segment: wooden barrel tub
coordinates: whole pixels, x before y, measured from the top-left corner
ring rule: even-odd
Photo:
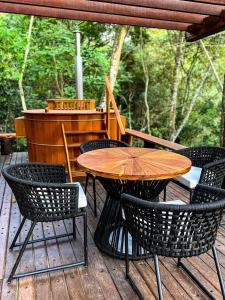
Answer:
[[[101,112],[94,110],[55,110],[36,109],[32,110],[28,110],[23,112],[24,117],[16,119],[16,130],[18,135],[25,134],[27,141],[29,160],[32,162],[61,163],[66,165],[66,160],[62,129],[62,122],[64,125],[65,130],[67,133],[67,139],[70,156],[75,162],[80,153],[78,148],[82,142],[93,139],[104,138],[106,133],[106,112]],[[120,139],[120,132],[114,111],[110,111],[110,127],[109,134],[111,139]],[[125,117],[121,116],[123,124],[125,125]]]

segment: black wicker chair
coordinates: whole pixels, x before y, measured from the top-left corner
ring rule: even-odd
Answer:
[[[147,201],[159,201],[159,195],[168,183],[170,179],[160,180],[136,180],[138,181],[111,179],[98,177],[98,179],[107,192],[108,197],[105,203],[94,236],[95,242],[100,250],[119,258],[124,259],[125,255],[124,248],[124,229],[122,216],[121,199],[121,194],[126,193],[146,200]],[[132,260],[137,260],[141,257],[149,257],[149,252],[144,251],[142,247],[140,247],[134,243],[131,247],[129,255]],[[131,240],[132,236],[130,236]]]
[[[81,154],[91,151],[104,148],[124,147],[128,147],[129,145],[122,141],[115,140],[109,139],[99,139],[97,140],[93,140],[87,141],[81,144],[80,146],[80,150]],[[86,195],[89,178],[91,178],[93,182],[93,190],[94,208],[94,212],[95,216],[97,216],[97,212],[96,193],[96,177],[91,174],[87,173],[86,175],[85,192]]]
[[[225,174],[225,148],[220,147],[206,146],[200,147],[194,147],[186,148],[176,151],[176,152],[189,158],[192,162],[192,166],[191,170],[187,173],[172,180],[172,181],[190,192],[190,199],[195,188],[198,183],[210,186],[218,187],[218,188],[222,187],[223,182]],[[164,192],[164,201],[166,197],[166,189]]]
[[[178,258],[178,267],[181,267],[207,295],[211,299],[215,299],[199,279],[196,278],[181,260],[182,258],[196,256],[206,252],[212,250],[218,276],[223,297],[225,300],[225,287],[215,246],[215,242],[218,228],[219,228],[225,206],[225,191],[217,188],[201,185],[197,185],[192,198],[190,205],[176,205],[164,203],[148,202],[126,194],[122,194],[122,206],[124,211],[125,225],[126,230],[125,237],[126,267],[126,277],[140,298],[143,299],[142,295],[132,279],[129,273],[128,238],[128,231],[134,237],[136,242],[146,250],[153,254],[159,296],[159,300],[163,299],[162,285],[161,284],[158,256]]]
[[[18,246],[22,246],[16,261],[9,277],[8,282],[15,278],[63,269],[82,265],[87,266],[88,262],[87,245],[87,221],[85,208],[87,204],[85,195],[80,184],[78,183],[66,183],[66,179],[65,170],[63,165],[59,165],[36,163],[26,163],[9,166],[1,172],[11,188],[15,196],[21,213],[23,217],[22,221],[10,247],[10,250]],[[80,216],[82,216],[84,221],[84,259],[83,261],[34,271],[15,275],[16,270],[27,245],[37,242],[64,237],[72,235],[76,239],[76,226],[75,219]],[[49,222],[62,220],[72,218],[73,220],[73,232],[56,236],[34,240],[30,240],[35,225],[39,222]],[[31,226],[23,243],[16,243],[19,235],[24,224],[27,219],[31,221]]]

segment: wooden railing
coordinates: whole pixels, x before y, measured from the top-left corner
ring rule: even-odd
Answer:
[[[0,133],[0,139],[6,139],[17,138],[16,133]]]
[[[121,135],[125,135],[125,129],[123,123],[121,119],[120,113],[117,106],[113,93],[111,87],[108,77],[106,75],[105,79],[106,97],[106,129],[109,134],[110,130],[110,111],[111,105],[112,103],[112,107],[115,113],[116,119],[119,127],[120,133]]]
[[[48,108],[52,110],[91,110],[95,109],[95,100],[93,99],[49,99],[47,100],[48,104]]]
[[[144,146],[147,147],[157,147],[164,148],[172,150],[177,150],[181,149],[186,148],[186,146],[176,143],[163,139],[135,130],[131,129],[126,129],[125,131],[126,135],[122,139],[131,145],[132,143],[132,138],[140,139],[140,140],[144,141]]]

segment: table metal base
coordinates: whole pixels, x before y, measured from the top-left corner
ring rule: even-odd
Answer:
[[[97,226],[94,237],[95,242],[98,248],[105,253],[114,257],[122,259],[125,259],[125,232],[123,224],[122,212],[121,203],[120,199],[112,197],[107,197],[106,201]],[[152,256],[147,252],[135,242],[130,233],[129,236],[129,259],[134,260],[143,259]]]

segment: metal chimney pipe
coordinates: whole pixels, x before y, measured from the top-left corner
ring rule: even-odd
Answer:
[[[82,62],[82,58],[80,52],[80,46],[81,36],[79,31],[76,31],[76,50],[75,65],[76,83],[76,93],[77,99],[83,99],[83,77]]]

